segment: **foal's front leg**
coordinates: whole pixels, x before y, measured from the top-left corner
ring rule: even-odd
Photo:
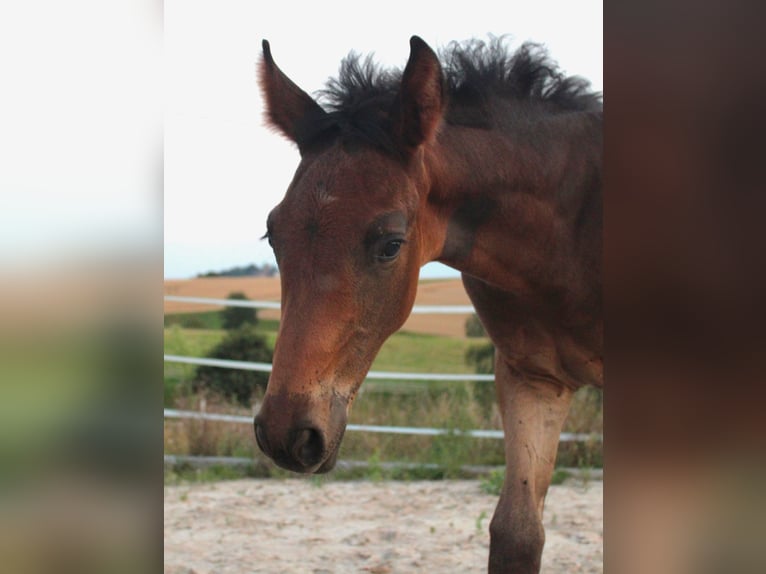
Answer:
[[[559,437],[572,397],[572,391],[550,382],[531,379],[511,368],[498,351],[496,362],[496,386],[505,435],[506,476],[499,502],[490,524],[490,545],[489,574],[508,573],[539,573],[545,535],[542,523],[543,505],[554,467]]]

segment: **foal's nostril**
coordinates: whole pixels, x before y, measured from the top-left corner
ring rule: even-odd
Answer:
[[[256,441],[261,451],[270,456],[268,449],[268,444],[266,439],[265,432],[262,425],[257,424],[257,420],[254,424]]]
[[[314,466],[322,461],[324,454],[324,441],[320,432],[312,428],[307,428],[298,432],[295,439],[291,451],[295,459],[307,468]]]

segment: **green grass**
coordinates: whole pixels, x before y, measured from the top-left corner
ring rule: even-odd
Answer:
[[[485,342],[485,339],[462,339],[413,333],[403,331],[394,334],[384,345],[373,363],[372,370],[408,372],[472,373],[471,367],[465,363],[464,356],[469,347]],[[217,311],[194,314],[189,313],[166,316],[165,341],[165,354],[172,354],[202,356],[223,338],[224,332],[220,327],[220,319]],[[265,336],[268,343],[273,347],[279,324],[277,320],[259,320],[257,327],[258,331]],[[197,323],[188,318],[198,314],[200,319]],[[189,323],[200,326],[189,328],[182,326]]]
[[[224,338],[225,331],[218,329],[184,329],[175,325],[164,330],[164,348],[165,354],[172,354],[194,356],[203,356],[218,343]]]
[[[225,335],[225,331],[208,329],[183,329],[177,323],[164,330],[164,354],[197,357],[205,357],[208,353]],[[170,362],[164,362],[164,407],[173,407],[178,398],[187,393],[186,387],[193,379],[196,366]]]
[[[493,405],[492,383],[428,382],[386,382],[374,380],[366,382],[350,413],[349,423],[458,429],[500,428],[499,415]],[[500,440],[468,438],[454,434],[433,437],[354,432],[347,432],[341,445],[340,460],[368,460],[369,467],[333,471],[331,479],[403,479],[460,477],[462,465],[503,466],[503,446]],[[395,334],[385,343],[371,369],[378,371],[457,373],[473,373],[473,368],[465,362],[466,351],[473,346],[486,344],[486,339],[465,339],[400,332]],[[165,426],[165,453],[253,457],[258,463],[260,472],[267,468],[265,476],[288,476],[260,454],[254,440],[251,426],[209,422],[167,420]],[[199,321],[188,319],[171,322],[164,332],[165,354],[205,357],[226,333],[216,326],[215,312],[206,312]],[[200,409],[200,398],[188,391],[196,366],[165,363],[165,406],[193,410]],[[601,394],[600,390],[585,388],[576,394],[565,430],[571,432],[601,432]],[[602,466],[601,444],[561,443],[557,460],[558,465],[575,467]],[[216,480],[229,478],[228,471],[182,469],[169,471],[170,480]],[[208,396],[207,411],[250,415],[251,411]],[[387,461],[440,464],[440,469],[393,469],[381,466]],[[259,321],[258,330],[273,347],[279,321]],[[496,490],[503,480],[501,475],[488,477],[488,489]],[[233,479],[253,470],[231,470]]]
[[[194,313],[189,312],[185,313],[177,313],[165,315],[164,320],[164,326],[167,328],[177,325],[184,329],[196,330],[201,329],[214,330],[223,329],[223,325],[221,311],[214,310]],[[265,332],[272,332],[276,333],[280,321],[272,319],[264,319],[258,318],[258,325],[259,329]]]
[[[207,312],[185,313],[178,313],[165,315],[164,320],[164,326],[167,328],[175,325],[187,329],[222,329],[222,319],[220,311],[205,311]]]
[[[471,340],[404,332],[398,332],[391,336],[382,347],[372,366],[372,370],[410,372],[471,373],[471,367],[465,363],[465,353],[468,348],[476,344],[478,340]]]
[[[438,373],[472,373],[471,367],[465,363],[465,355],[468,348],[483,343],[485,339],[462,339],[405,332],[398,332],[388,339],[379,352],[371,368],[376,371]],[[225,336],[225,330],[209,328],[181,328],[182,322],[171,323],[164,331],[164,354],[199,357],[209,356],[209,351]],[[191,381],[196,367],[177,363],[165,363],[165,406],[169,406],[182,390],[183,385]],[[413,383],[405,381],[368,381],[363,388],[370,392],[383,390],[392,393],[405,393],[422,392],[428,388],[443,389],[454,385],[454,383]],[[259,321],[256,328],[266,339],[268,346],[274,348],[279,321]],[[199,313],[205,316],[204,322],[210,324],[214,322],[209,313]]]

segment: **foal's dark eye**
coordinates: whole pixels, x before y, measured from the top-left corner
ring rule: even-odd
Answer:
[[[401,246],[404,241],[400,239],[394,239],[386,242],[380,252],[377,256],[378,260],[383,261],[388,261],[394,259],[399,253]]]

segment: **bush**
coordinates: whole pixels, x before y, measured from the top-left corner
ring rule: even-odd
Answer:
[[[480,320],[476,314],[472,314],[466,321],[465,326],[465,332],[467,337],[472,338],[486,337],[487,334]]]
[[[467,364],[472,365],[476,373],[481,374],[494,374],[495,347],[491,342],[486,344],[473,346],[466,351],[465,359]],[[495,384],[478,381],[474,383],[473,392],[474,398],[480,406],[485,417],[489,417],[496,402]]]
[[[469,348],[466,352],[465,360],[468,364],[473,366],[477,374],[490,374],[494,373],[495,346],[491,343],[483,345],[477,345]]]
[[[494,365],[495,349],[493,343],[489,343],[473,346],[466,351],[465,358],[466,363],[473,366],[476,373],[483,374],[494,374]],[[496,401],[494,384],[482,382],[475,382],[473,388],[473,398],[480,404],[484,417],[489,417]],[[482,338],[488,336],[478,316],[474,314],[467,319],[465,325],[466,336],[470,338]]]
[[[221,311],[222,325],[224,329],[228,330],[237,329],[242,326],[248,324],[253,325],[257,324],[257,316],[255,308],[239,307],[226,307]],[[227,299],[232,300],[240,300],[245,301],[249,300],[245,294],[241,292],[233,292],[228,295]]]
[[[473,366],[476,373],[483,374],[490,374],[494,373],[495,346],[490,342],[485,344],[473,346],[466,351],[465,358],[466,363]],[[473,389],[473,397],[479,404],[485,417],[490,416],[495,402],[495,389],[493,384],[482,382],[475,382]],[[488,336],[478,316],[474,314],[467,319],[465,325],[466,336],[470,338],[479,338]]]
[[[249,406],[253,392],[259,389],[264,391],[268,382],[268,372],[248,371],[206,366],[202,366],[196,369],[195,378],[192,387],[195,392],[206,391],[235,401],[244,406]],[[238,329],[229,331],[222,341],[211,350],[210,357],[215,358],[242,361],[272,363],[273,351],[269,349],[264,338],[256,333],[254,326],[246,324]]]

